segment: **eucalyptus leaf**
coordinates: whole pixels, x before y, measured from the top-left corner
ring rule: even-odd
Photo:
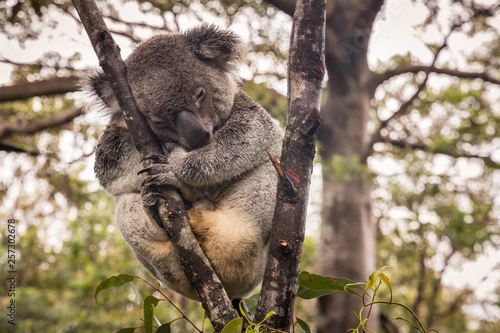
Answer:
[[[120,286],[132,281],[135,277],[127,274],[121,274],[117,276],[113,276],[107,279],[102,281],[97,287],[95,293],[95,298],[97,302],[97,294],[103,290],[113,287]]]

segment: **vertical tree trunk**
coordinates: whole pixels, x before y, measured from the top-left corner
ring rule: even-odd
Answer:
[[[334,181],[326,171],[323,177],[323,197],[322,220],[319,249],[321,255],[319,260],[320,274],[327,276],[345,277],[357,281],[366,281],[370,273],[375,270],[376,250],[376,232],[371,217],[370,196],[371,186],[361,180],[340,183]],[[323,108],[323,117],[334,122],[328,125],[331,130],[330,135],[322,135],[322,159],[326,164],[335,154],[348,158],[354,156],[359,157],[367,143],[366,130],[370,96],[362,93],[362,89],[351,88],[340,95],[335,92],[331,92]],[[346,332],[350,328],[356,327],[357,320],[354,314],[362,308],[362,299],[346,293],[334,293],[319,300],[318,332]],[[372,327],[376,327],[376,318],[371,318]]]
[[[346,1],[340,0],[330,6],[327,19],[326,64],[329,73],[328,96],[322,108],[323,123],[319,135],[322,147],[320,153],[324,163],[328,163],[336,155],[349,159],[356,156],[361,161],[369,143],[367,125],[369,117],[370,102],[374,92],[366,85],[372,74],[368,67],[366,58],[368,42],[373,21],[383,1]],[[366,281],[376,267],[376,231],[371,216],[371,188],[370,184],[355,176],[352,181],[338,183],[326,171],[323,176],[323,200],[321,234],[318,252],[322,254],[319,260],[320,274],[327,276],[344,277],[357,281]],[[362,299],[346,293],[334,293],[319,299],[318,333],[344,333],[357,326],[356,314],[362,308]],[[377,330],[378,326],[378,316],[372,311],[369,328]]]

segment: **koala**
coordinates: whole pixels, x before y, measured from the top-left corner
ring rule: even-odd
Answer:
[[[129,83],[140,110],[162,145],[165,155],[152,158],[152,165],[145,170],[141,165],[141,157],[136,150],[108,80],[103,72],[94,69],[83,82],[87,90],[94,95],[102,110],[110,115],[109,122],[96,147],[95,174],[101,185],[116,199],[116,221],[120,231],[139,261],[164,285],[189,298],[197,300],[197,295],[184,274],[180,261],[164,229],[148,216],[144,208],[142,190],[143,186],[171,185],[178,189],[185,203],[193,232],[222,282],[231,300],[238,299],[248,294],[261,282],[267,258],[271,224],[276,199],[277,175],[266,152],[280,158],[283,133],[277,121],[241,90],[235,69],[241,59],[241,42],[235,34],[210,25],[202,25],[186,32],[158,35],[139,45],[126,60]],[[155,204],[155,195],[143,197],[146,205]]]

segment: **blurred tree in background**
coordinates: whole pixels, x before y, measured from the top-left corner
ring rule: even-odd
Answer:
[[[491,272],[464,274],[476,267],[470,263],[492,260],[499,251],[500,140],[497,134],[500,128],[500,9],[496,1],[337,1],[328,1],[327,44],[326,62],[329,78],[326,88],[319,148],[323,172],[321,230],[306,241],[302,269],[364,282],[376,266],[392,266],[389,274],[394,285],[394,298],[414,309],[426,325],[442,332],[500,332],[499,267],[491,265]],[[125,273],[151,278],[133,256],[113,223],[113,200],[98,187],[92,173],[93,149],[105,121],[94,113],[81,115],[83,94],[76,92],[77,75],[91,63],[98,65],[70,1],[10,0],[0,3],[0,28],[6,48],[0,47],[0,70],[13,69],[7,85],[0,88],[0,220],[17,219],[17,324],[22,332],[106,332],[140,325],[135,293],[145,296],[148,291],[144,285],[111,289],[99,295],[99,306],[93,298],[96,285],[107,276]],[[206,20],[236,31],[249,46],[242,72],[247,92],[278,118],[284,122],[286,58],[294,1],[204,1],[104,0],[98,2],[125,55],[137,43],[161,31],[179,31]],[[321,300],[317,316],[309,303],[298,303],[298,316],[318,326],[318,332],[343,332],[355,326],[359,301],[346,294],[334,294]],[[391,45],[377,44],[377,39],[405,14],[408,24],[389,34],[409,33],[412,45],[408,51],[376,60],[369,53],[389,51]],[[401,315],[396,308],[381,308],[380,330],[403,332],[411,331],[401,323],[384,320]],[[203,314],[200,307],[172,295],[189,314],[202,320]],[[160,305],[156,313],[162,323],[179,316],[169,307]],[[4,310],[9,299],[4,283],[0,287],[0,305]],[[30,53],[33,60],[25,64],[9,54]],[[6,249],[6,223],[0,223],[2,249]],[[47,53],[32,45],[56,45]],[[180,320],[173,327],[181,332],[188,330]],[[9,327],[4,317],[0,322],[0,332]],[[7,259],[2,254],[0,261],[5,272]],[[314,250],[321,254],[320,261],[313,259]],[[458,281],[457,275],[469,277],[470,281]]]

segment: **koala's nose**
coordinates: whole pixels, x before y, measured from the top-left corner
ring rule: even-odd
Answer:
[[[210,133],[205,127],[197,115],[189,111],[181,111],[177,117],[175,124],[177,130],[181,137],[186,141],[190,148],[194,149],[198,148],[207,144],[210,138]]]

